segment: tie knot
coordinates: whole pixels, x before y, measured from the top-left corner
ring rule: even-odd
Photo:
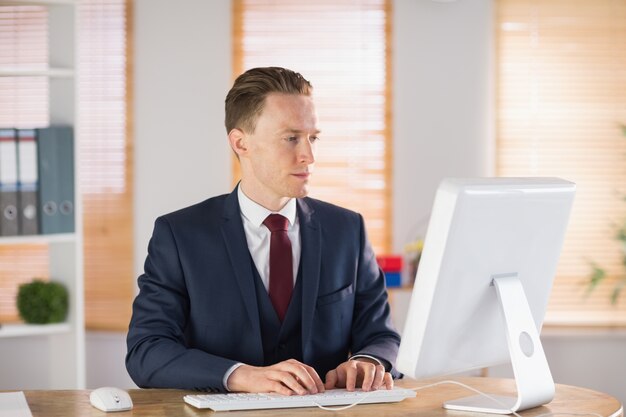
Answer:
[[[279,214],[270,214],[264,221],[263,223],[271,232],[284,231],[288,231],[288,223],[289,223],[287,218]]]

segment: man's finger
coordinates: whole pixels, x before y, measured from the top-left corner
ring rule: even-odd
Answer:
[[[273,392],[284,395],[288,396],[293,394],[293,391],[286,386],[280,382],[276,381],[269,381],[269,385],[267,389],[262,391],[271,392]]]
[[[281,383],[298,395],[303,395],[307,393],[307,391],[291,373],[283,371],[273,371],[267,376],[273,380]]]
[[[370,363],[360,362],[357,367],[358,373],[361,373],[363,375],[361,387],[364,391],[369,391],[372,389],[372,385],[376,374],[376,366]]]
[[[318,393],[316,377],[319,381],[319,377],[314,369],[295,360],[291,361],[291,360],[279,364],[280,369],[293,375],[297,382],[310,393]]]
[[[306,365],[302,364],[306,369],[311,377],[317,389],[317,392],[323,392],[325,391],[324,384],[321,379],[317,372],[313,367]]]
[[[325,388],[328,389],[332,389],[336,387],[337,381],[337,370],[333,369],[326,374],[326,376],[325,381],[326,379]]]
[[[350,361],[345,368],[345,388],[349,391],[354,391],[356,386],[358,373],[356,361]],[[341,375],[338,376],[341,378]]]
[[[388,390],[393,389],[394,384],[393,379],[390,373],[386,372],[384,376],[383,381],[384,385]]]
[[[380,365],[376,365],[376,371],[374,379],[372,383],[372,389],[375,390],[380,389],[383,384],[383,380],[386,372],[384,366]]]

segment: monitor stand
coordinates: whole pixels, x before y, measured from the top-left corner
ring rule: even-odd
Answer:
[[[492,283],[495,287],[504,317],[509,351],[517,388],[517,397],[489,395],[497,400],[500,404],[491,399],[481,396],[476,396],[445,402],[444,408],[454,410],[502,414],[507,414],[539,406],[549,402],[553,399],[555,391],[554,383],[532,315],[522,286],[517,274],[494,275]]]

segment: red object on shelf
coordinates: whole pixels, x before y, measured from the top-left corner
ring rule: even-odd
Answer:
[[[379,267],[385,272],[398,272],[402,271],[403,257],[399,255],[382,255],[376,257]]]

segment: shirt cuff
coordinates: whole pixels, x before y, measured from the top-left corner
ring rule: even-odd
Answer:
[[[236,363],[229,368],[224,375],[223,380],[223,385],[226,390],[226,391],[230,392],[230,390],[227,383],[230,376],[236,369],[245,364],[241,363]]]
[[[382,360],[379,358],[370,355],[364,354],[355,354],[349,358],[349,360],[356,359],[361,358],[359,357],[371,359],[381,365],[385,368],[386,372],[390,372],[391,366],[386,360]]]
[[[384,365],[381,361],[381,360],[377,358],[370,355],[364,354],[357,354],[350,357],[349,360],[361,358],[367,358],[371,359],[375,361],[380,365]]]

